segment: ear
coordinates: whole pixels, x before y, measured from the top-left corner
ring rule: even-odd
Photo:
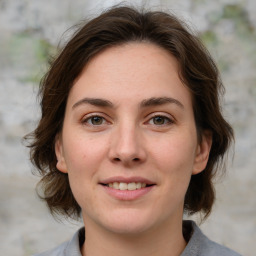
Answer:
[[[58,170],[64,173],[68,173],[68,172],[65,159],[63,152],[63,145],[62,141],[61,136],[62,135],[58,134],[55,139],[55,153],[57,158],[57,162],[56,166]]]
[[[193,170],[192,174],[195,175],[203,171],[206,167],[208,161],[211,148],[212,144],[212,134],[210,131],[206,130],[204,131],[203,132],[201,142],[199,143],[197,147]]]

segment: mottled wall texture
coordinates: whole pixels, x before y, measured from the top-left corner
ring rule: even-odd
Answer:
[[[37,198],[33,189],[38,179],[31,174],[32,168],[28,160],[28,150],[21,144],[21,138],[34,127],[39,115],[39,109],[36,100],[36,94],[40,78],[47,68],[48,58],[56,53],[60,39],[64,42],[70,35],[70,31],[64,33],[68,28],[82,20],[93,16],[103,9],[119,2],[115,1],[63,0],[0,0],[0,239],[1,243],[0,247],[1,255],[27,255],[50,248],[70,237],[73,232],[81,223],[66,223],[65,225],[57,223],[50,217],[46,208]],[[227,175],[218,181],[217,188],[217,202],[211,217],[201,226],[205,233],[218,242],[231,247],[244,255],[255,256],[256,225],[256,87],[256,0],[250,0],[163,0],[161,1],[142,1],[146,6],[156,7],[165,10],[169,9],[187,21],[200,36],[209,49],[219,66],[226,89],[226,93],[223,105],[223,110],[227,119],[231,122],[235,130],[236,140],[234,161],[228,167]],[[136,5],[140,5],[141,1],[131,1]]]

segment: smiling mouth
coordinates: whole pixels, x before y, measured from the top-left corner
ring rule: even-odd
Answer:
[[[147,187],[153,186],[155,184],[148,184],[140,182],[132,182],[128,183],[122,182],[112,182],[114,183],[109,183],[105,184],[101,183],[101,185],[112,188],[118,190],[127,190],[131,191],[141,189]]]

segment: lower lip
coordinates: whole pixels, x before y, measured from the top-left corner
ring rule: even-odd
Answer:
[[[116,189],[106,186],[101,185],[109,195],[119,200],[129,201],[138,199],[139,198],[147,194],[148,193],[153,189],[154,185],[152,186],[147,187],[139,189],[133,190],[120,190]]]

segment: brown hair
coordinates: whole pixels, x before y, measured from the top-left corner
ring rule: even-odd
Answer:
[[[199,140],[203,130],[211,131],[213,140],[208,163],[204,171],[192,176],[190,184],[185,197],[184,209],[190,214],[201,211],[206,216],[210,213],[215,197],[212,180],[227,150],[229,145],[233,138],[233,132],[231,127],[224,119],[220,110],[219,96],[223,93],[224,89],[217,68],[208,51],[204,48],[199,39],[190,32],[187,26],[173,15],[162,12],[139,11],[133,8],[124,6],[116,6],[104,12],[81,27],[75,34],[52,64],[48,72],[40,83],[40,91],[42,116],[37,128],[30,134],[31,160],[38,170],[42,178],[40,182],[43,195],[40,196],[47,202],[48,206],[53,214],[62,214],[66,216],[75,218],[80,216],[81,208],[77,203],[71,191],[67,174],[58,171],[56,167],[57,161],[54,148],[56,135],[61,131],[64,117],[66,104],[70,89],[88,61],[104,49],[108,47],[134,41],[140,42],[145,41],[158,45],[172,54],[178,61],[180,68],[180,76],[186,86],[190,89],[193,99],[193,108]]]

